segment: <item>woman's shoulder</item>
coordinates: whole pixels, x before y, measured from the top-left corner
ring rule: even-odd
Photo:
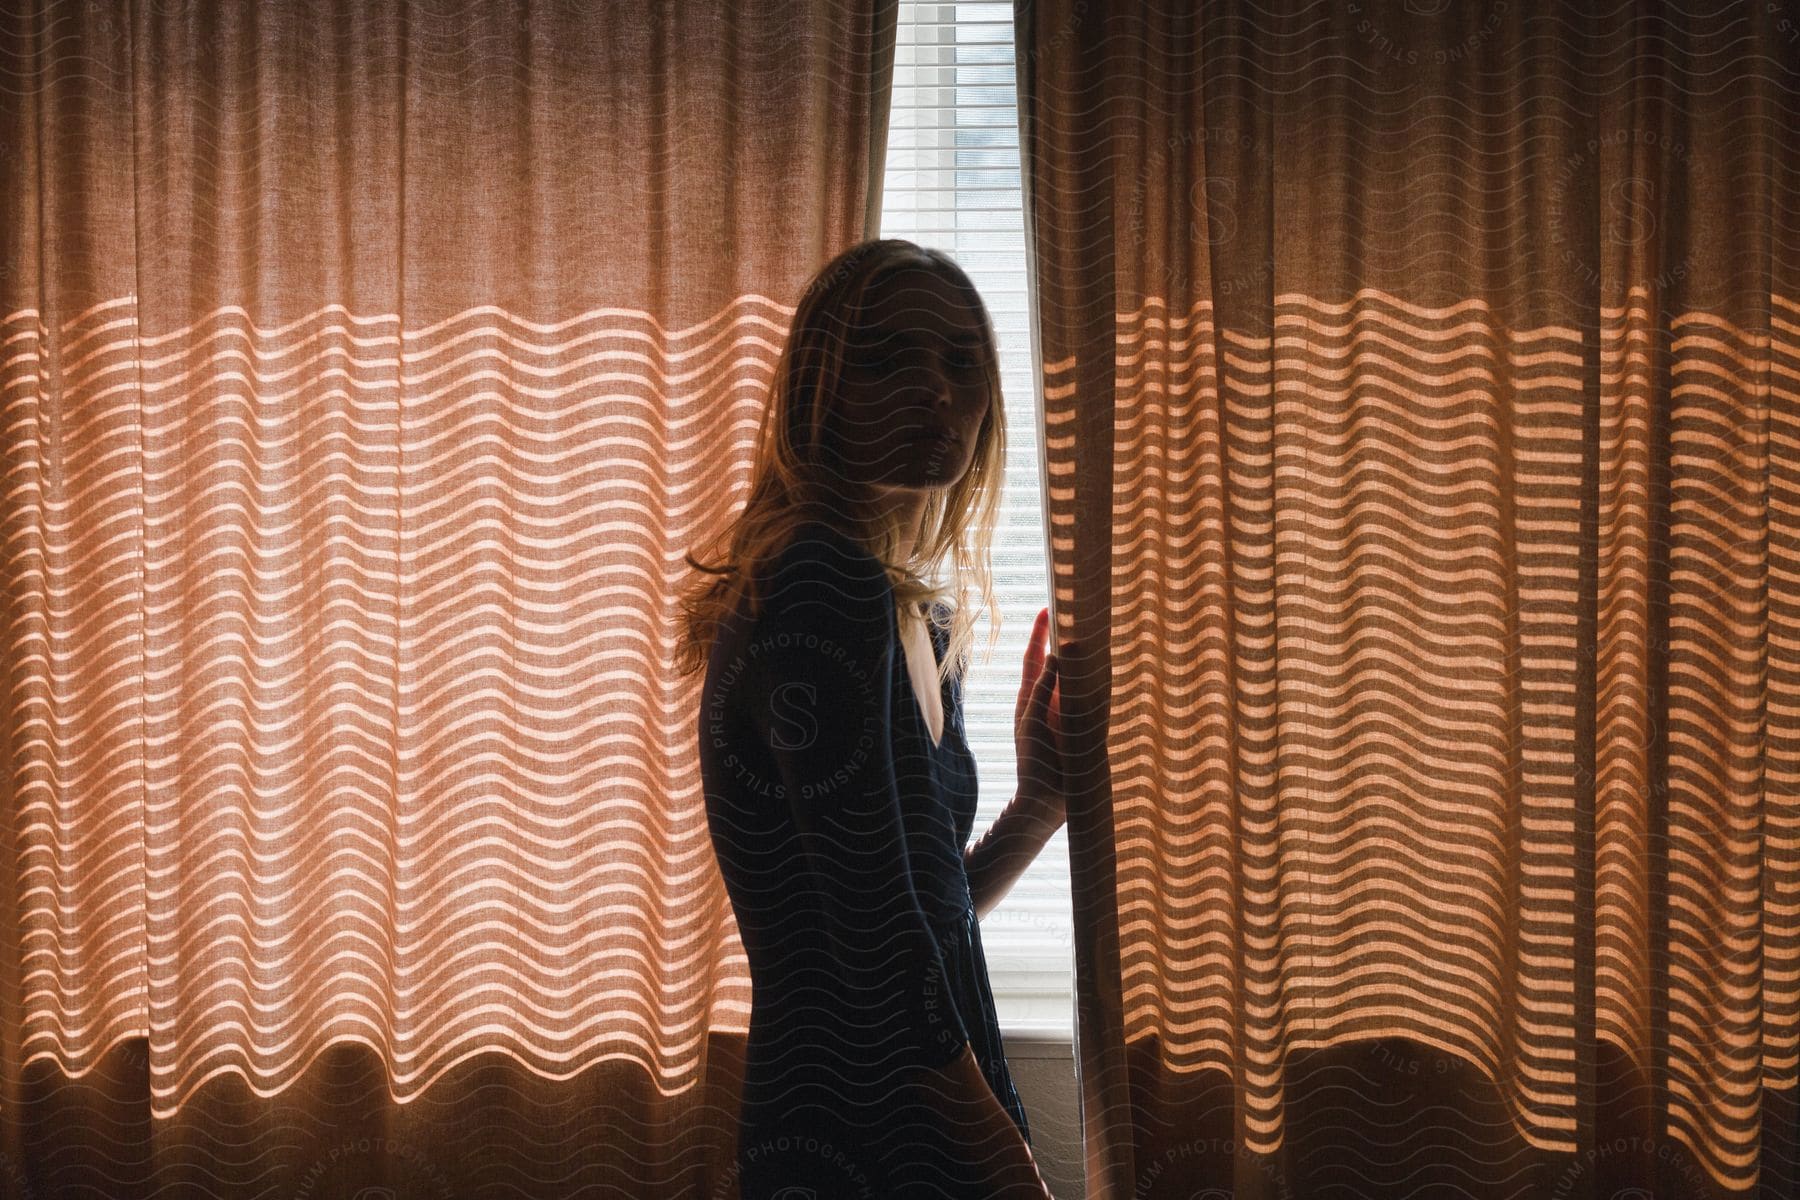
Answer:
[[[741,646],[779,634],[816,633],[878,653],[890,646],[895,617],[892,583],[881,562],[852,535],[824,521],[812,520],[795,525],[783,545],[769,553],[755,569],[755,599],[740,593],[717,637],[733,654]]]
[[[786,545],[768,555],[759,571],[755,605],[747,607],[741,596],[732,617],[721,626],[717,656],[746,664],[761,686],[769,683],[769,673],[816,669],[806,665],[823,644],[835,653],[875,667],[896,653],[894,600],[891,585],[879,560],[848,534],[822,522],[797,525]],[[760,694],[753,686],[744,695]]]
[[[774,554],[764,571],[764,601],[779,603],[784,597],[814,600],[830,598],[818,594],[822,589],[846,603],[878,601],[883,594],[891,594],[891,581],[879,559],[851,535],[823,521],[813,520],[796,525],[785,545]]]
[[[778,561],[817,559],[848,560],[877,565],[877,559],[862,543],[847,531],[822,519],[814,518],[799,522],[790,530],[787,539],[775,556]]]

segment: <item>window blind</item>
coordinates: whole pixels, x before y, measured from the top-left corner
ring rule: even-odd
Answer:
[[[982,661],[991,621],[986,613],[978,624],[964,692],[966,736],[977,761],[980,783],[975,839],[1011,799],[1017,783],[1013,715],[1025,647],[1037,611],[1048,603],[1049,581],[1043,517],[1038,385],[1024,243],[1012,3],[935,3],[901,0],[882,202],[881,236],[900,237],[950,253],[971,277],[989,308],[999,342],[1008,443],[1002,511],[993,546],[994,584],[1002,634],[990,660]],[[1065,827],[1054,835],[1043,852],[980,926],[1002,1029],[1071,1035],[1073,1020],[1072,931]]]

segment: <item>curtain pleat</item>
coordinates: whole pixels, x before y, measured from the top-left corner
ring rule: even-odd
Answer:
[[[1079,1059],[1090,1198],[1398,1195],[1685,1197],[1794,1194],[1800,950],[1800,397],[1800,35],[1783,5],[1518,2],[1506,0],[1112,6],[1050,0],[1017,5],[1023,157],[1043,360],[1046,495],[1069,746]]]
[[[10,1195],[352,1196],[371,1186],[402,1196],[728,1195],[750,978],[708,842],[692,737],[697,685],[672,673],[681,556],[735,513],[791,304],[819,264],[874,231],[894,41],[894,0],[669,5],[633,2],[364,4],[13,3],[0,12],[0,562],[4,562],[7,762],[0,854],[0,1190]]]

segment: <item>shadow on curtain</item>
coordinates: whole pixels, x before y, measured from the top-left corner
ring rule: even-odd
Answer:
[[[1090,1200],[1444,1195],[1619,1198],[1795,1195],[1796,1053],[1800,1030],[1800,220],[1800,14],[1777,4],[1516,3],[1505,0],[1109,6],[1050,0],[1018,5],[1021,126],[1043,348],[1048,501],[1064,693],[1079,768],[1068,831],[1076,894],[1079,1054]]]
[[[728,1195],[750,978],[709,845],[692,738],[697,687],[672,687],[673,598],[685,551],[733,514],[793,297],[819,264],[871,232],[893,54],[894,0],[678,6],[631,2],[191,5],[10,3],[0,17],[0,407],[8,742],[0,873],[10,925],[0,943],[0,1191],[15,1196],[253,1196]]]

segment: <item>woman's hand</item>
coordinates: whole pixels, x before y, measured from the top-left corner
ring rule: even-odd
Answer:
[[[1018,769],[1018,794],[1014,804],[1046,822],[1052,831],[1064,824],[1067,808],[1066,762],[1061,725],[1058,657],[1047,649],[1050,628],[1048,608],[1040,610],[1024,655],[1021,684],[1015,707],[1015,738]]]

